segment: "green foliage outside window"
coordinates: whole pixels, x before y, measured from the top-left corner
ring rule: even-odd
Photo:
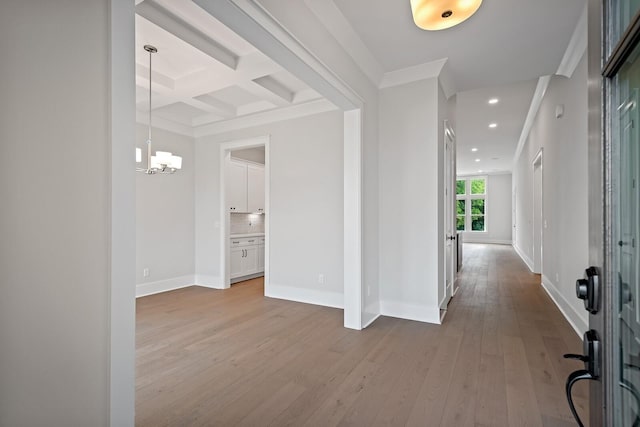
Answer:
[[[456,229],[459,231],[485,231],[485,198],[473,198],[469,196],[482,196],[486,194],[486,182],[484,178],[476,178],[474,179],[468,179],[470,186],[470,194],[466,193],[467,179],[456,180],[456,192],[458,196],[467,196],[458,200],[456,204]],[[470,229],[467,229],[466,221],[467,213],[470,218]]]
[[[485,194],[485,180],[483,179],[472,179],[471,182],[471,194],[474,195]]]

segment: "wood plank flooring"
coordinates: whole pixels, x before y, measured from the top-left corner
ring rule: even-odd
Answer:
[[[529,272],[510,246],[464,244],[464,267],[459,279],[460,287],[441,326],[383,317],[364,331],[344,330],[342,310],[264,298],[262,279],[240,283],[225,291],[193,287],[137,299],[136,426],[546,426],[574,426],[564,395],[564,381],[571,371],[582,367],[576,362],[564,360],[562,354],[581,352],[580,340],[539,284],[540,277]],[[585,384],[578,384],[574,393],[583,420],[588,418],[588,390]]]

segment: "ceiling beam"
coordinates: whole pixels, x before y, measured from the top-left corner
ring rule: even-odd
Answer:
[[[236,69],[238,62],[238,56],[205,34],[151,0],[146,0],[136,6],[136,13],[156,25],[206,54],[215,60],[231,69]]]
[[[265,76],[253,80],[253,82],[259,85],[273,93],[289,103],[293,102],[294,93],[270,76]]]

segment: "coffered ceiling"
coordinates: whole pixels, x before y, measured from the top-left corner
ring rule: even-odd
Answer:
[[[136,98],[138,122],[147,123],[149,110],[149,55],[142,47],[148,43],[159,50],[152,57],[153,82],[152,119],[154,126],[192,136],[200,136],[218,131],[244,127],[260,121],[260,117],[278,111],[285,115],[304,114],[305,110],[316,112],[336,108],[317,93],[245,41],[189,0],[145,0],[136,5]]]

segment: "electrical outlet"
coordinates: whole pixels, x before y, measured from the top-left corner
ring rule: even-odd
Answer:
[[[555,275],[556,281],[556,283],[559,283],[559,275],[557,272]]]
[[[143,277],[149,277],[150,273],[149,268],[144,268],[143,271]]]
[[[318,283],[320,284],[324,284],[325,280],[324,274],[319,274],[318,279]]]

